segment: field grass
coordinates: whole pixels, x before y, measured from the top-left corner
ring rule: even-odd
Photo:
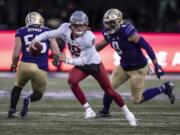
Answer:
[[[0,97],[0,135],[125,135],[129,134],[144,135],[180,135],[180,90],[179,92],[180,86],[179,80],[172,80],[175,85],[175,91],[177,99],[175,104],[172,106],[166,96],[157,96],[154,100],[138,105],[134,105],[130,99],[131,98],[125,98],[126,102],[130,109],[136,116],[140,123],[138,127],[130,127],[122,113],[114,102],[111,107],[111,111],[112,117],[108,118],[88,120],[83,120],[83,114],[84,112],[78,101],[73,98],[68,99],[62,98],[54,99],[46,96],[40,101],[35,103],[31,103],[29,115],[27,118],[23,119],[19,117],[15,119],[7,119],[7,113],[9,106],[9,95],[14,82],[14,78],[0,78],[0,92],[5,91],[9,93],[7,96]],[[96,112],[100,110],[102,102],[102,98],[93,98],[88,94],[91,92],[96,94],[97,90],[101,92],[97,94],[103,94],[100,89],[97,83],[91,78],[88,78],[80,84],[86,94],[89,101],[93,108]],[[66,91],[71,93],[65,79],[61,78],[49,78],[48,87],[46,93],[51,92],[55,92]],[[154,80],[147,80],[146,87],[150,87],[157,86],[167,79],[160,80],[162,81]],[[125,83],[118,92],[130,92],[128,84],[129,83]],[[17,110],[20,111],[22,103],[22,96],[17,107]],[[25,87],[24,91],[30,91],[31,89],[29,84]]]

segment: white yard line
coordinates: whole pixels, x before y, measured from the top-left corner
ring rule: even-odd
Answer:
[[[75,97],[71,91],[63,90],[61,90],[57,91],[59,90],[52,92],[48,92],[48,89],[47,92],[46,91],[43,98],[54,99],[75,99]],[[101,91],[95,90],[92,91],[84,92],[87,98],[90,99],[101,99],[103,98],[103,94],[105,94]],[[9,97],[10,95],[10,91],[4,90],[0,90],[0,97]],[[132,93],[126,92],[119,92],[123,97],[125,99],[132,99],[131,94]],[[159,95],[154,98],[157,100],[168,100],[167,96],[166,96],[163,94]],[[32,93],[30,90],[30,92],[22,91],[22,97],[25,97]],[[180,96],[177,96],[176,94],[176,99],[180,99]]]
[[[56,78],[67,78],[68,77],[68,73],[60,73],[56,72],[58,73],[49,72],[48,75],[49,77]],[[165,80],[169,79],[176,80],[180,80],[180,73],[176,73],[178,74],[167,74],[165,75],[160,79]],[[5,72],[0,72],[0,78],[14,78],[15,77],[15,73]],[[146,79],[149,80],[157,80],[156,76],[154,75],[148,75]]]

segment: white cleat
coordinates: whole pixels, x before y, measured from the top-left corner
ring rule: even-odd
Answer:
[[[85,119],[92,119],[96,117],[96,114],[92,109],[88,108],[85,113]]]
[[[125,116],[131,126],[137,126],[137,124],[138,126],[137,121],[133,113],[131,112],[126,115]]]

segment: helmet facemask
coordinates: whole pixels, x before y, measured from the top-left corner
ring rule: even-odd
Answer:
[[[89,22],[88,19],[87,15],[83,12],[81,11],[76,11],[71,15],[70,20],[71,28],[74,35],[78,36],[82,36],[86,31],[88,27]]]
[[[73,33],[74,34],[78,36],[80,36],[84,34],[87,29],[87,25],[83,24],[71,24],[71,26]]]

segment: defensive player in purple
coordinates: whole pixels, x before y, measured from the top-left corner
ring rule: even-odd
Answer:
[[[138,104],[149,100],[159,94],[164,93],[169,97],[171,104],[174,104],[175,98],[173,91],[174,86],[172,82],[166,82],[162,85],[158,87],[146,89],[143,93],[144,88],[145,78],[148,72],[148,63],[146,58],[141,50],[141,48],[145,50],[152,61],[154,65],[155,73],[159,79],[164,73],[164,72],[160,65],[159,65],[154,52],[152,48],[149,44],[143,37],[139,35],[136,29],[133,25],[127,24],[124,22],[122,12],[117,9],[109,9],[104,15],[103,19],[104,29],[103,31],[104,39],[96,45],[96,49],[99,51],[101,50],[110,43],[111,47],[116,51],[121,58],[120,61],[120,65],[116,67],[113,71],[111,78],[111,83],[113,88],[116,89],[125,82],[129,79],[130,83],[131,92],[133,97],[134,103]],[[111,103],[113,98],[105,94],[104,96],[103,103],[104,107],[97,115],[100,117],[106,117],[110,116],[109,111]]]
[[[15,40],[15,44],[12,57],[11,72],[16,71],[17,66],[18,64],[18,69],[16,75],[16,79],[15,84],[12,90],[11,95],[10,108],[8,114],[8,118],[15,118],[16,116],[16,108],[22,89],[26,84],[29,81],[31,81],[33,92],[32,94],[24,98],[23,102],[23,106],[21,112],[21,117],[23,117],[27,116],[29,108],[30,102],[32,102],[37,101],[41,99],[46,88],[47,80],[48,58],[48,51],[51,47],[51,49],[54,55],[59,54],[60,52],[57,44],[55,39],[54,38],[45,40],[41,42],[42,48],[42,50],[40,54],[36,56],[32,56],[29,51],[29,45],[34,37],[40,34],[41,33],[49,30],[49,28],[45,27],[44,26],[44,20],[42,16],[39,13],[35,12],[31,12],[26,16],[25,20],[26,26],[21,28],[16,31]],[[22,56],[19,63],[19,59],[21,52]]]

